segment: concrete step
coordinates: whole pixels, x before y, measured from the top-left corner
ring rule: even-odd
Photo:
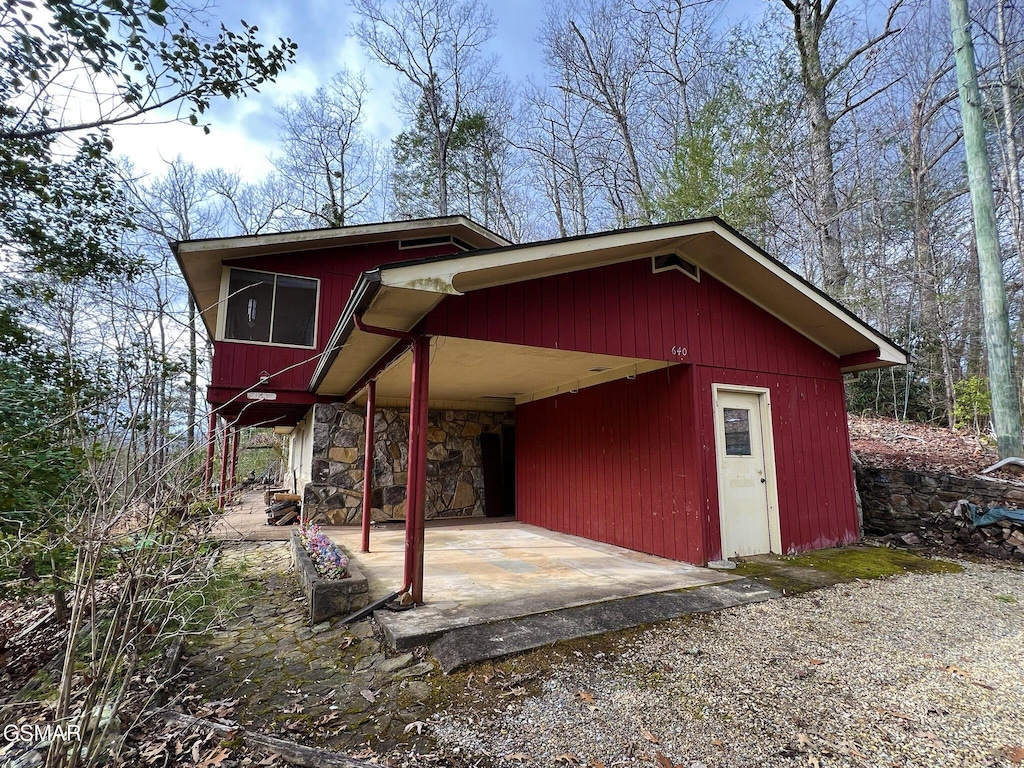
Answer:
[[[451,630],[435,640],[430,646],[431,653],[437,658],[446,674],[466,665],[500,657],[563,641],[625,629],[681,617],[687,615],[765,601],[780,596],[778,592],[748,579],[739,579],[730,582],[601,602]]]

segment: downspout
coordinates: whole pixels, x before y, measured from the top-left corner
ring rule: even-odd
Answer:
[[[410,397],[409,467],[407,472],[405,548],[403,587],[392,596],[407,595],[411,600],[404,605],[410,606],[422,602],[424,528],[423,523],[423,497],[425,493],[426,467],[426,379],[425,370],[429,363],[429,337],[371,325],[364,323],[361,313],[353,314],[354,325],[361,332],[395,338],[412,342],[413,356],[413,370]],[[364,471],[364,495],[366,483],[366,476]]]

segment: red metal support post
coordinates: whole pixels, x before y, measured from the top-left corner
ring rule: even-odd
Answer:
[[[211,410],[208,419],[207,435],[206,454],[204,466],[203,483],[202,487],[204,496],[208,496],[211,490],[212,478],[212,471],[215,452],[216,434],[216,421],[217,417],[215,412]]]
[[[405,583],[410,585],[410,596],[414,605],[423,603],[424,513],[427,455],[427,420],[428,410],[430,337],[420,335],[413,343],[413,355],[410,400],[410,418],[409,461],[407,483],[405,559]]]
[[[228,428],[225,420],[223,427],[221,453],[218,498],[218,508],[223,509],[225,505],[225,489],[227,478],[228,446]]]
[[[230,504],[234,501],[236,482],[237,463],[239,446],[239,428],[233,427],[231,431],[231,439],[232,437],[230,463],[229,468],[230,474],[228,488],[229,486],[229,494],[228,499]]]
[[[369,553],[370,528],[372,505],[375,435],[374,429],[376,380],[370,380],[367,385],[367,394],[364,453],[362,511],[362,543],[361,552]]]

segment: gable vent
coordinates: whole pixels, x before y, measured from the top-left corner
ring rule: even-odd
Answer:
[[[458,238],[453,236],[437,236],[422,238],[399,240],[399,250],[430,247],[441,245],[452,244],[464,251],[474,250],[472,246]]]
[[[655,273],[673,270],[677,270],[682,272],[698,282],[700,281],[700,271],[698,266],[674,253],[657,256],[652,257],[652,271]]]

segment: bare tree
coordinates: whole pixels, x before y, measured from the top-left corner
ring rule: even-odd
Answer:
[[[828,42],[826,34],[838,20],[832,18],[838,0],[781,0],[792,16],[794,38],[798,54],[808,129],[808,145],[811,165],[814,206],[814,224],[819,240],[822,284],[827,292],[840,295],[844,293],[851,274],[843,249],[834,137],[834,128],[840,120],[891,86],[892,80],[877,84],[871,79],[871,62],[881,43],[899,31],[893,24],[903,0],[896,0],[888,9],[882,29],[869,34],[866,41],[840,53],[833,61],[823,49]]]
[[[274,160],[277,169],[293,193],[295,209],[309,224],[333,227],[343,226],[359,218],[378,189],[379,173],[378,151],[374,144],[362,131],[363,117],[367,88],[363,75],[342,69],[310,96],[299,96],[278,111],[281,122],[279,134],[281,150]]]
[[[550,12],[541,33],[549,64],[557,75],[555,87],[590,105],[609,121],[615,141],[605,142],[600,154],[606,174],[606,185],[614,207],[619,210],[623,224],[631,221],[650,222],[650,203],[648,193],[648,173],[641,165],[637,131],[638,120],[637,111],[642,99],[650,51],[650,36],[645,17],[610,0],[585,0]]]
[[[412,0],[392,4],[384,0],[354,0],[353,6],[360,19],[356,34],[364,48],[384,65],[398,72],[405,79],[399,98],[406,116],[413,123],[419,119],[428,131],[435,166],[437,213],[446,217],[449,212],[449,194],[450,154],[455,128],[468,110],[484,108],[495,61],[484,54],[484,47],[493,35],[495,23],[493,16],[485,6],[463,0]]]
[[[204,181],[210,192],[220,199],[225,230],[247,235],[256,235],[285,229],[293,225],[293,218],[289,204],[289,190],[279,176],[271,175],[256,183],[245,183],[237,172],[229,172],[222,169],[215,169],[204,174]]]

